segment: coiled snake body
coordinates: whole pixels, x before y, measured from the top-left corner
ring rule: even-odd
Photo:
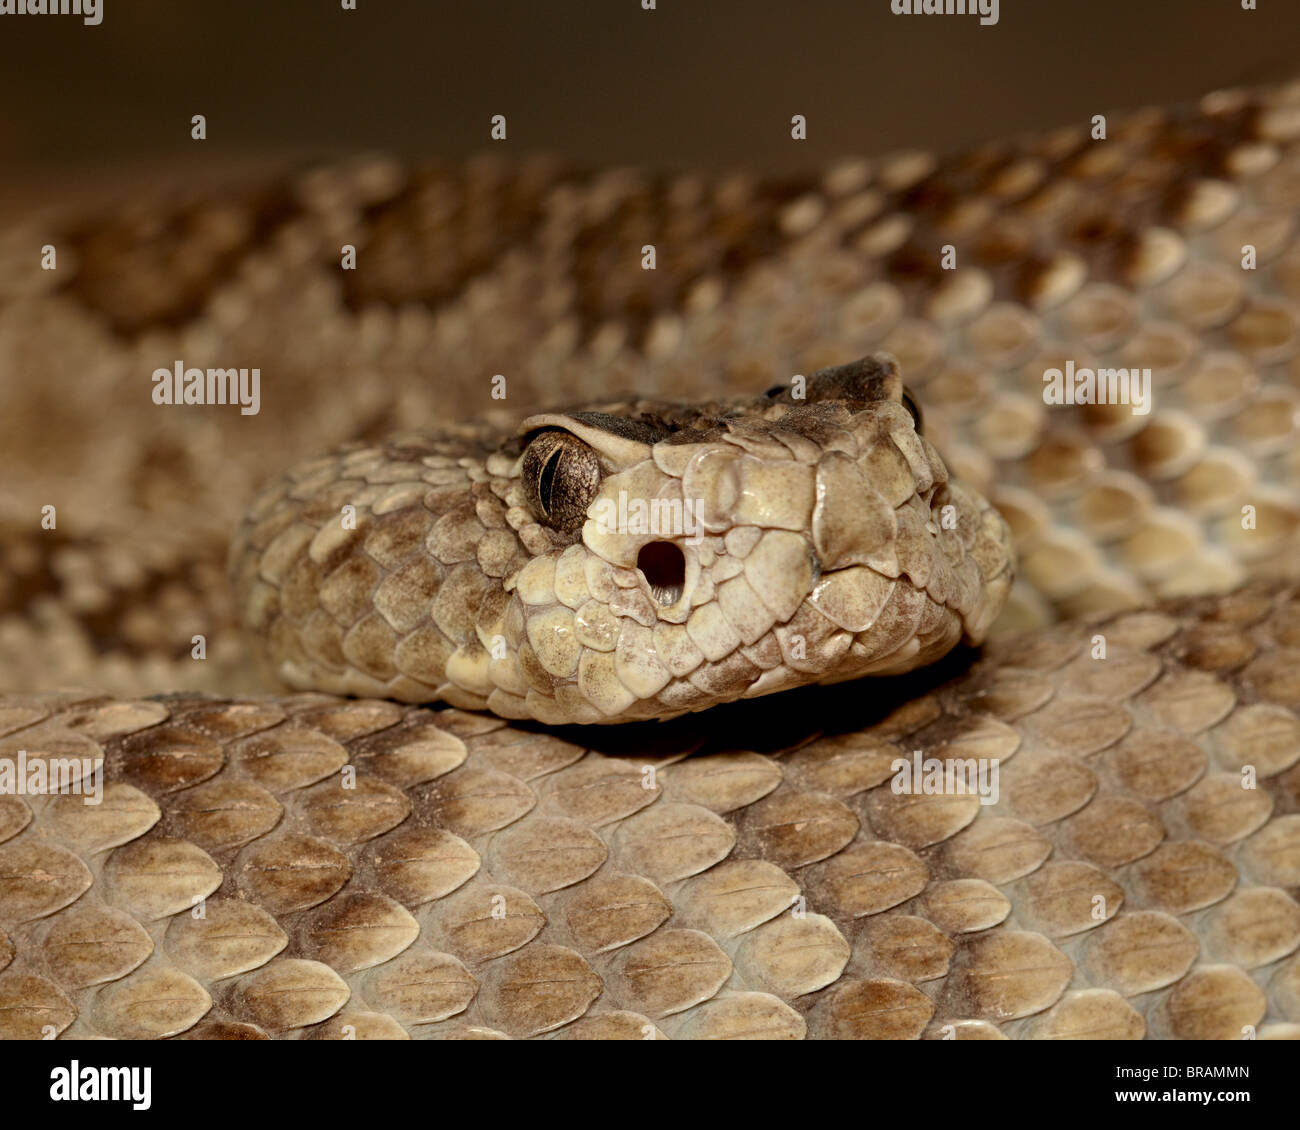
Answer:
[[[18,402],[7,448],[41,470],[39,489],[3,497],[0,757],[105,766],[102,805],[75,795],[0,795],[0,1035],[224,1038],[1293,1037],[1300,1033],[1300,652],[1295,435],[1300,422],[1300,89],[1209,96],[1193,112],[1134,114],[1100,143],[1075,130],[942,162],[915,154],[789,183],[571,173],[543,163],[411,171],[373,160],[172,206],[62,222],[60,272],[30,273],[31,225],[4,234],[0,353],[13,366],[52,342],[85,396]],[[263,411],[140,407],[140,374],[174,359],[262,366]],[[1067,366],[1150,368],[1152,405],[1045,403],[1043,372]],[[912,760],[997,768],[997,796],[894,786]],[[219,541],[268,478],[232,543],[233,604],[221,594]],[[30,531],[47,494],[62,511],[56,529]],[[253,666],[234,629],[246,621],[264,664]],[[342,243],[356,245],[358,270],[337,269]],[[418,437],[414,424],[480,416]],[[255,695],[274,676],[299,693]],[[107,691],[49,691],[75,680]],[[920,429],[903,378],[927,413]]]

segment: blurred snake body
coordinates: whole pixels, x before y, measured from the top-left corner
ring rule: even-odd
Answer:
[[[3,445],[39,466],[41,493],[1,495],[0,758],[36,760],[88,793],[101,766],[103,794],[0,794],[0,1036],[229,1039],[1088,1038],[1297,1039],[1300,1021],[1300,87],[1117,118],[1104,142],[1077,128],[945,159],[915,153],[783,181],[567,171],[545,162],[423,170],[364,160],[261,186],[0,232],[0,360],[75,374],[82,395],[52,403],[35,384],[19,391]],[[131,391],[160,358],[262,365],[262,419],[217,408],[141,416]],[[1150,407],[1046,401],[1043,374],[1067,366],[1151,369]],[[996,769],[995,794],[900,785],[909,764]],[[30,272],[30,245],[59,243],[60,271]],[[60,503],[58,531],[29,531],[47,492]],[[357,245],[357,271],[337,269],[342,244]],[[104,406],[98,445],[77,441]],[[658,242],[659,267],[641,270],[642,246]]]

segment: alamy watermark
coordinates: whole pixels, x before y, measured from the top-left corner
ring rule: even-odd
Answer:
[[[1100,368],[1076,367],[1074,360],[1067,360],[1065,369],[1049,368],[1043,372],[1044,390],[1044,402],[1049,405],[1130,405],[1134,415],[1145,415],[1151,411],[1151,368]]]
[[[151,1108],[151,1067],[118,1067],[83,1065],[74,1058],[66,1067],[56,1067],[51,1070],[49,1096],[52,1101],[91,1101],[130,1102],[133,1109],[143,1111]]]
[[[898,15],[978,15],[980,25],[985,26],[997,25],[999,17],[999,0],[891,0],[890,7],[892,13]]]
[[[996,805],[999,794],[999,760],[984,758],[925,758],[921,750],[914,750],[910,758],[895,758],[890,767],[894,775],[891,781],[891,790],[898,795],[977,795],[982,805]]]
[[[38,756],[29,758],[26,750],[18,750],[16,757],[0,757],[0,795],[41,795],[62,794],[81,795],[85,805],[97,805],[102,802],[103,786],[103,758],[65,758]]]
[[[0,0],[0,15],[82,15],[84,24],[93,26],[101,24],[103,16],[102,0]]]
[[[153,384],[152,397],[154,403],[161,405],[214,405],[239,404],[242,415],[256,415],[260,410],[260,368],[186,368],[182,360],[177,359],[171,368],[157,368],[152,375]]]
[[[682,538],[685,543],[693,546],[701,543],[706,535],[698,520],[698,513],[703,504],[702,499],[660,498],[630,498],[626,491],[620,490],[617,499],[603,498],[595,503],[592,519],[602,534],[620,534],[647,535],[663,538]]]

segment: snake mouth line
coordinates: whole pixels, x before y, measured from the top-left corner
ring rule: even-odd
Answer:
[[[642,546],[637,557],[637,567],[645,579],[655,600],[663,607],[670,607],[681,599],[685,586],[686,558],[679,546],[667,541],[653,541]]]

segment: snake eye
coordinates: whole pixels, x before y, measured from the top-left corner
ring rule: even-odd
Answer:
[[[559,429],[540,432],[530,443],[524,453],[521,471],[523,489],[529,506],[535,517],[555,529],[568,532],[578,529],[585,520],[587,508],[594,496],[600,480],[600,466],[594,451],[574,435]]]
[[[902,396],[902,403],[912,416],[914,423],[914,428],[917,435],[923,434],[923,420],[921,411],[917,403],[908,391],[904,388]]]

